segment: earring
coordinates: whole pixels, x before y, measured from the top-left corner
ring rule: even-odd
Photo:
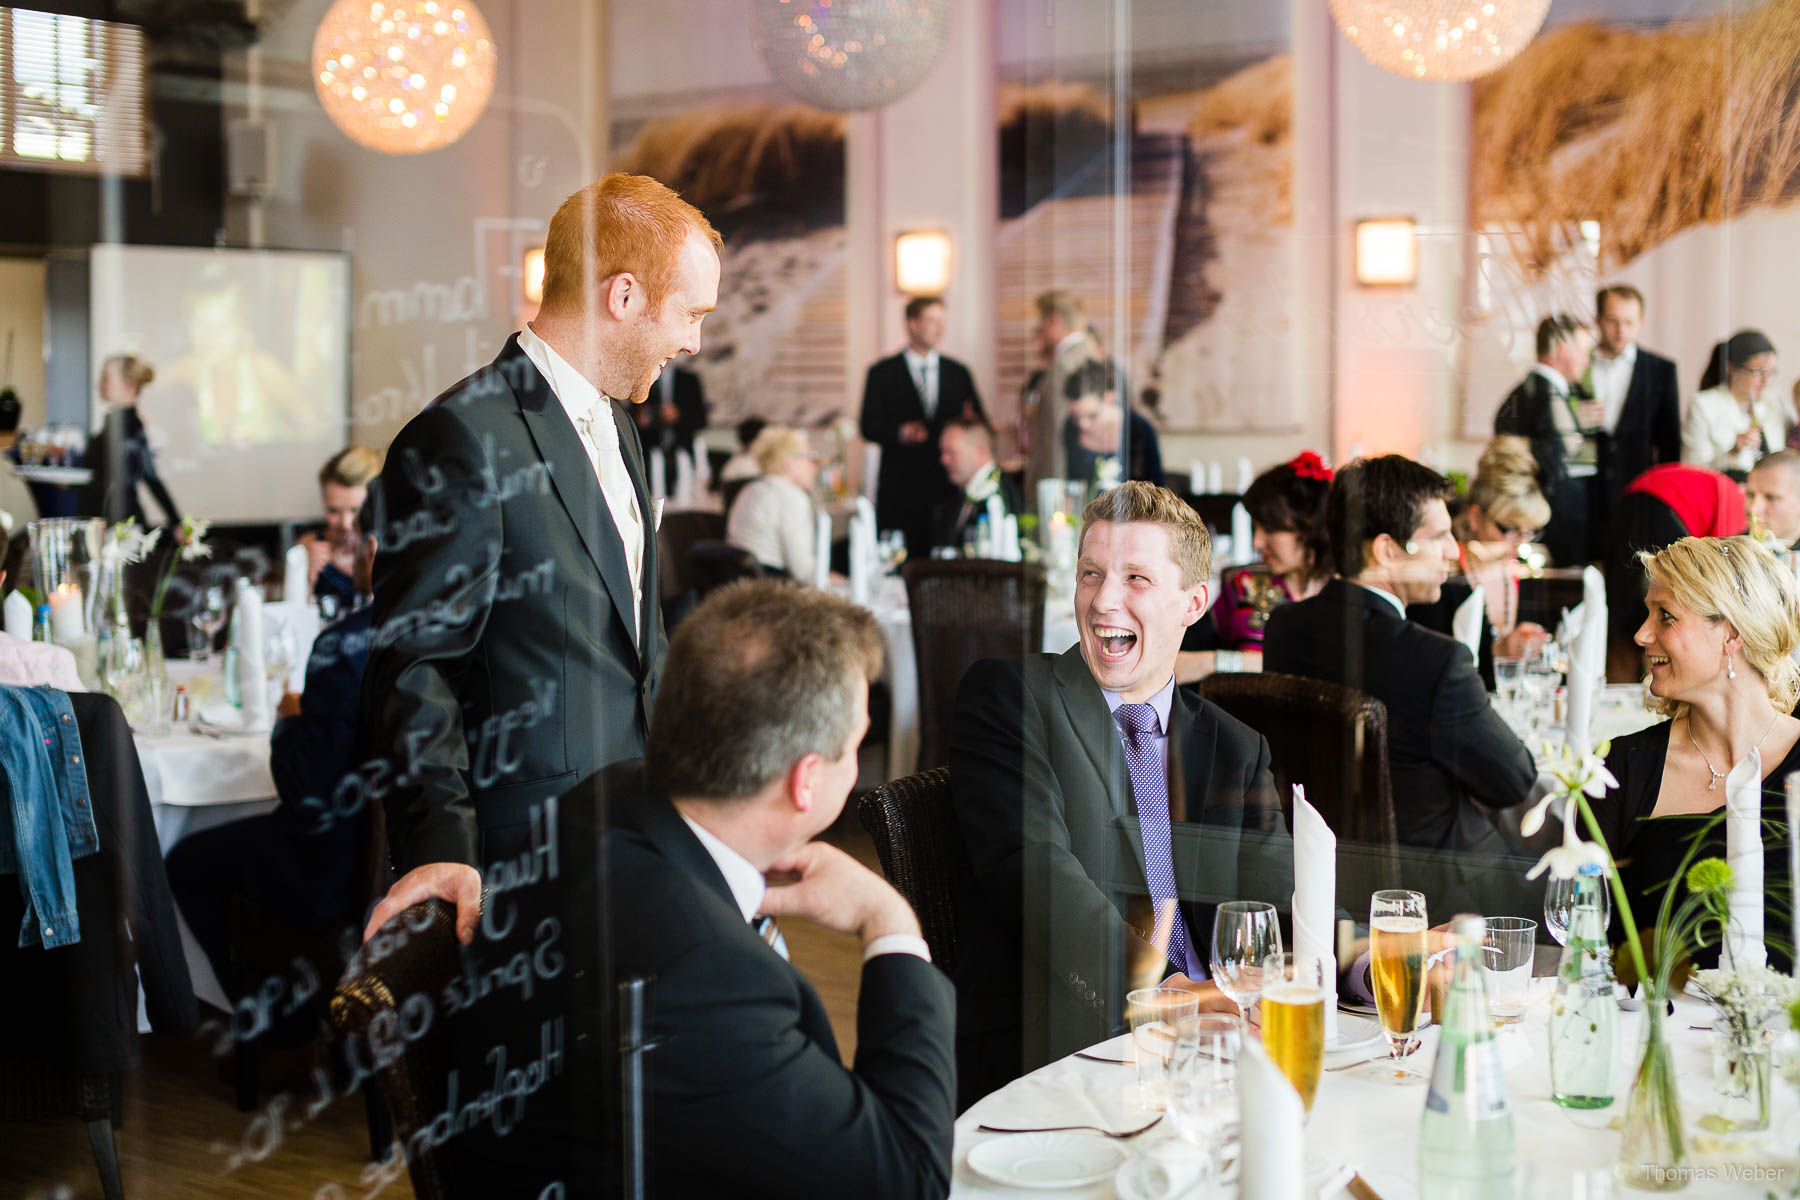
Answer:
[[[1727,678],[1734,681],[1737,676],[1731,657],[1727,654]]]

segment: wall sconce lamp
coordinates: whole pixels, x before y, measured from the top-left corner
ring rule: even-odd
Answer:
[[[895,275],[899,291],[910,296],[941,295],[948,288],[951,272],[951,240],[948,233],[941,231],[920,231],[899,234],[895,241]]]
[[[1411,286],[1416,282],[1418,267],[1415,221],[1409,217],[1360,220],[1355,223],[1355,274],[1357,284],[1365,286]]]
[[[541,304],[545,273],[545,248],[540,246],[527,249],[524,258],[521,275],[524,299],[531,304]]]

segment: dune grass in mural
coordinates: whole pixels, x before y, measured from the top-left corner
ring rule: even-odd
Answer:
[[[1545,32],[1512,63],[1476,85],[1472,181],[1477,224],[1514,226],[1523,234],[1530,273],[1554,262],[1570,225],[1603,214],[1600,255],[1603,268],[1625,263],[1692,225],[1723,221],[1754,208],[1790,202],[1800,191],[1800,121],[1795,120],[1800,78],[1800,2],[1769,0],[1756,8],[1716,19],[1638,31],[1585,22]]]

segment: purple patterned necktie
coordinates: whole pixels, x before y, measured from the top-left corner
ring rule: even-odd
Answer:
[[[1120,704],[1113,714],[1123,733],[1123,743],[1142,837],[1146,875],[1150,896],[1159,914],[1166,903],[1175,902],[1175,913],[1166,954],[1170,964],[1191,979],[1205,978],[1195,959],[1179,903],[1172,858],[1170,806],[1166,770],[1155,742],[1160,726],[1156,709],[1150,703]]]

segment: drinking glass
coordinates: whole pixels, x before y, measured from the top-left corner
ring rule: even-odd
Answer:
[[[1514,655],[1494,658],[1496,693],[1502,717],[1510,723],[1515,723],[1524,666],[1523,659]]]
[[[1371,969],[1378,1017],[1388,1043],[1390,1070],[1382,1073],[1390,1083],[1422,1082],[1423,1076],[1407,1068],[1403,1059],[1415,1049],[1426,991],[1427,910],[1424,894],[1407,890],[1376,891],[1371,898]]]
[[[1301,1096],[1306,1110],[1310,1112],[1322,1069],[1324,1029],[1325,970],[1320,958],[1282,951],[1269,956],[1264,962],[1261,1007],[1262,1040],[1266,1050]]]
[[[1528,998],[1534,957],[1537,923],[1531,919],[1511,917],[1490,917],[1486,919],[1483,963],[1484,979],[1491,1015],[1497,1023],[1516,1023],[1522,1021]]]
[[[1544,903],[1545,927],[1559,945],[1566,945],[1569,927],[1573,918],[1573,910],[1577,896],[1577,878],[1557,878],[1552,876],[1547,886]],[[1595,893],[1603,927],[1610,927],[1611,899],[1609,891],[1604,884]],[[1591,871],[1584,866],[1582,874],[1599,874],[1597,870]]]
[[[1183,1140],[1205,1150],[1211,1167],[1216,1174],[1224,1151],[1235,1134],[1238,1125],[1237,1062],[1244,1029],[1239,1018],[1226,1014],[1207,1013],[1185,1018],[1177,1023],[1175,1047],[1169,1061],[1166,1111],[1173,1131]]]
[[[227,599],[224,587],[213,585],[200,588],[196,592],[193,611],[189,619],[196,632],[193,657],[195,662],[205,664],[210,661],[215,637],[224,628],[227,618]]]
[[[1216,910],[1211,949],[1210,969],[1213,981],[1238,1007],[1247,1020],[1249,1007],[1255,1003],[1262,989],[1263,965],[1270,955],[1283,950],[1275,906],[1264,902],[1233,901],[1220,904]]]
[[[1179,988],[1145,988],[1127,993],[1126,1007],[1138,1077],[1137,1107],[1153,1111],[1162,1111],[1165,1102],[1167,1069],[1176,1044],[1178,1024],[1198,1013],[1198,994],[1190,990]]]

